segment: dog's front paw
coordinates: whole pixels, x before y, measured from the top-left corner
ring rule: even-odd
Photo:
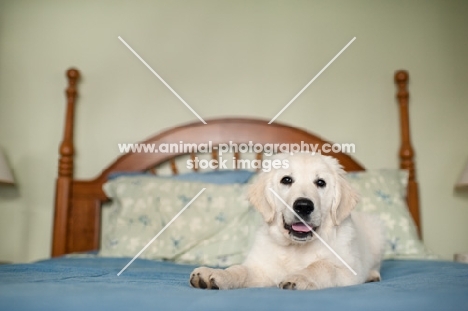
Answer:
[[[309,290],[316,289],[318,288],[316,284],[312,281],[311,281],[304,276],[302,275],[296,274],[294,275],[290,275],[285,278],[278,286],[278,287],[282,289],[299,290]]]
[[[214,269],[205,267],[196,268],[191,274],[190,281],[191,286],[196,288],[207,289],[216,289],[214,290],[223,289],[227,288],[226,280],[225,271],[221,269]]]

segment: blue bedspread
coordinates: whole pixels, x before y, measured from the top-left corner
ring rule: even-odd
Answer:
[[[468,265],[450,262],[432,261],[385,261],[382,270],[383,281],[379,283],[370,283],[362,285],[313,291],[287,291],[274,288],[260,288],[223,291],[211,291],[191,288],[188,283],[189,274],[194,267],[164,262],[137,260],[118,278],[117,274],[129,260],[125,258],[60,258],[30,264],[0,265],[0,310],[113,310],[287,310],[301,311],[310,310],[338,310],[342,311],[365,310],[411,310],[415,311],[442,310],[468,310]]]

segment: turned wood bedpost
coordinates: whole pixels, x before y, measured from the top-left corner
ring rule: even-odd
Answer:
[[[74,109],[77,92],[76,83],[80,76],[79,71],[72,68],[67,71],[68,85],[66,92],[67,102],[64,135],[59,150],[58,177],[56,183],[55,211],[53,236],[52,257],[60,256],[66,253],[67,241],[68,214],[69,210],[72,187],[74,164],[73,160],[74,154],[73,132],[74,120]]]
[[[414,151],[412,146],[410,137],[409,114],[409,109],[408,105],[409,101],[409,93],[407,88],[409,77],[408,72],[403,70],[395,72],[395,82],[397,86],[397,97],[400,109],[401,135],[401,145],[399,154],[400,162],[400,168],[405,169],[409,171],[409,176],[407,194],[407,201],[409,209],[418,229],[419,236],[421,237],[421,226],[419,210],[419,203],[418,184],[416,180],[415,164],[414,159]]]

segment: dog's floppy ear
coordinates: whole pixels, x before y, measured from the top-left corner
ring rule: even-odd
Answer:
[[[331,214],[332,220],[334,225],[337,226],[345,219],[347,218],[355,207],[358,202],[359,198],[358,194],[351,186],[348,182],[343,176],[344,172],[340,172],[340,174],[338,174],[335,192],[335,196],[331,210]]]
[[[264,219],[265,222],[269,224],[273,221],[274,215],[274,210],[272,206],[268,201],[267,197],[269,194],[266,186],[266,178],[265,173],[260,173],[256,180],[250,186],[248,190],[248,198],[250,202],[260,213]]]

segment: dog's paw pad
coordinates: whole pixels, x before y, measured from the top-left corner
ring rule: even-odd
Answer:
[[[218,275],[220,271],[216,269],[214,269],[203,267],[201,267],[196,269],[191,273],[189,282],[191,286],[195,288],[206,289],[212,289],[216,290],[220,289],[220,283],[217,282],[217,280],[220,276]]]
[[[290,275],[286,277],[284,281],[279,284],[279,288],[283,289],[296,290],[311,290],[316,289],[318,288],[316,283],[310,280],[304,276],[302,275],[296,274],[298,275]]]
[[[373,271],[370,271],[368,278],[366,279],[366,283],[373,282],[380,282],[381,280],[381,276],[379,272],[375,270],[371,270]]]
[[[193,273],[190,278],[190,282],[189,280],[191,286],[194,287],[196,287],[195,279],[195,275]]]
[[[217,284],[216,283],[215,279],[213,278],[211,278],[210,281],[210,288],[215,290],[219,290],[219,288]]]
[[[199,288],[204,289],[208,288],[207,287],[207,284],[205,282],[201,277],[199,280]]]
[[[189,282],[192,287],[197,288],[205,289],[207,288],[207,284],[203,275],[205,274],[201,272],[196,270],[191,274]]]
[[[279,284],[279,288],[283,289],[287,289],[294,290],[296,289],[296,283],[292,282],[282,282]]]

